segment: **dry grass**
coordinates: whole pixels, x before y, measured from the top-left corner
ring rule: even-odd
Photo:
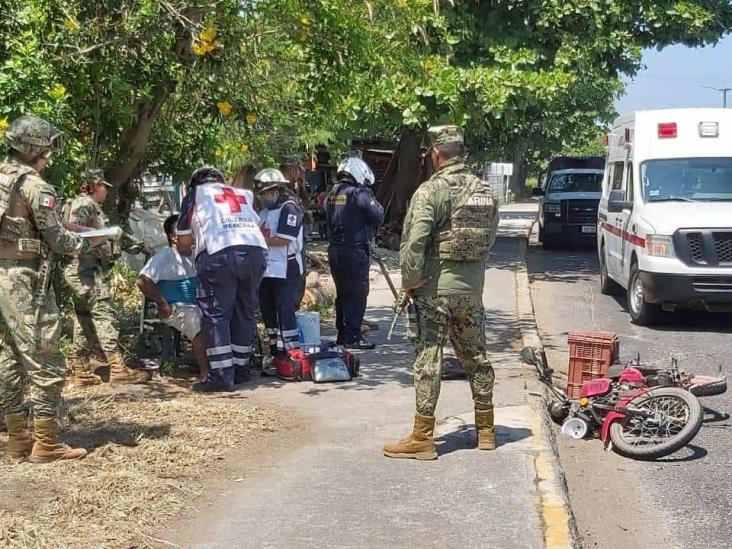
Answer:
[[[0,547],[47,548],[159,547],[166,544],[151,536],[157,525],[180,510],[201,492],[205,476],[211,476],[211,467],[222,463],[228,451],[281,428],[283,416],[274,411],[257,407],[246,397],[236,393],[219,397],[193,394],[173,381],[167,381],[119,390],[105,385],[81,391],[70,389],[65,395],[67,407],[62,440],[88,449],[91,455],[79,462],[59,462],[46,465],[14,463],[4,456],[0,465]]]

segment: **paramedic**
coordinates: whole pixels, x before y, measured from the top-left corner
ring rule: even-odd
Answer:
[[[259,292],[260,307],[270,346],[270,360],[279,352],[286,352],[299,347],[298,333],[295,314],[297,310],[301,276],[304,270],[302,253],[303,241],[303,223],[304,213],[302,207],[285,192],[288,181],[279,170],[269,168],[261,171],[254,177],[258,187],[258,198],[262,209],[259,213],[262,232],[269,249],[266,254],[267,267]]]
[[[196,245],[197,297],[202,316],[202,328],[209,365],[209,374],[206,381],[194,384],[193,389],[198,392],[232,391],[235,383],[249,380],[249,359],[256,330],[255,317],[258,289],[265,270],[265,252],[267,245],[259,227],[259,217],[253,208],[254,197],[252,191],[226,186],[223,174],[215,167],[205,166],[192,173],[189,192],[183,200],[177,230],[179,251],[185,255]]]

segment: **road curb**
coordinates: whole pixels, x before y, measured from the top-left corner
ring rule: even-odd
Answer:
[[[546,445],[538,449],[534,464],[537,480],[538,501],[544,529],[544,544],[547,549],[562,549],[566,548],[579,549],[581,545],[575,520],[569,500],[566,477],[559,461],[557,444],[547,407],[548,397],[546,388],[537,381],[534,375],[530,373],[524,377],[526,389],[532,393],[541,395],[541,400],[538,404],[536,427]],[[516,266],[515,273],[518,324],[521,336],[522,347],[529,346],[541,350],[543,346],[536,322],[526,261],[529,239],[535,236],[534,231],[528,239],[522,239],[521,260]]]

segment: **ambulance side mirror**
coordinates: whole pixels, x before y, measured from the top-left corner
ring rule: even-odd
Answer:
[[[626,200],[626,195],[625,191],[621,190],[612,190],[609,195],[607,208],[609,212],[614,213],[620,213],[625,210],[632,210],[633,203]]]

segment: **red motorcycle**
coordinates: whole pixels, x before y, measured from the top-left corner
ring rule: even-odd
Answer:
[[[576,439],[581,439],[591,435],[599,435],[605,447],[611,446],[616,453],[629,458],[641,460],[653,460],[672,454],[686,445],[695,437],[701,427],[703,414],[701,405],[696,396],[686,389],[676,386],[648,386],[643,373],[638,368],[628,367],[621,370],[616,377],[600,378],[587,381],[582,385],[579,399],[570,399],[564,390],[554,385],[552,376],[554,371],[548,366],[544,351],[538,357],[533,348],[525,347],[521,353],[524,362],[535,367],[541,382],[545,384],[556,398],[549,406],[550,413],[555,420],[562,423],[562,433]]]

